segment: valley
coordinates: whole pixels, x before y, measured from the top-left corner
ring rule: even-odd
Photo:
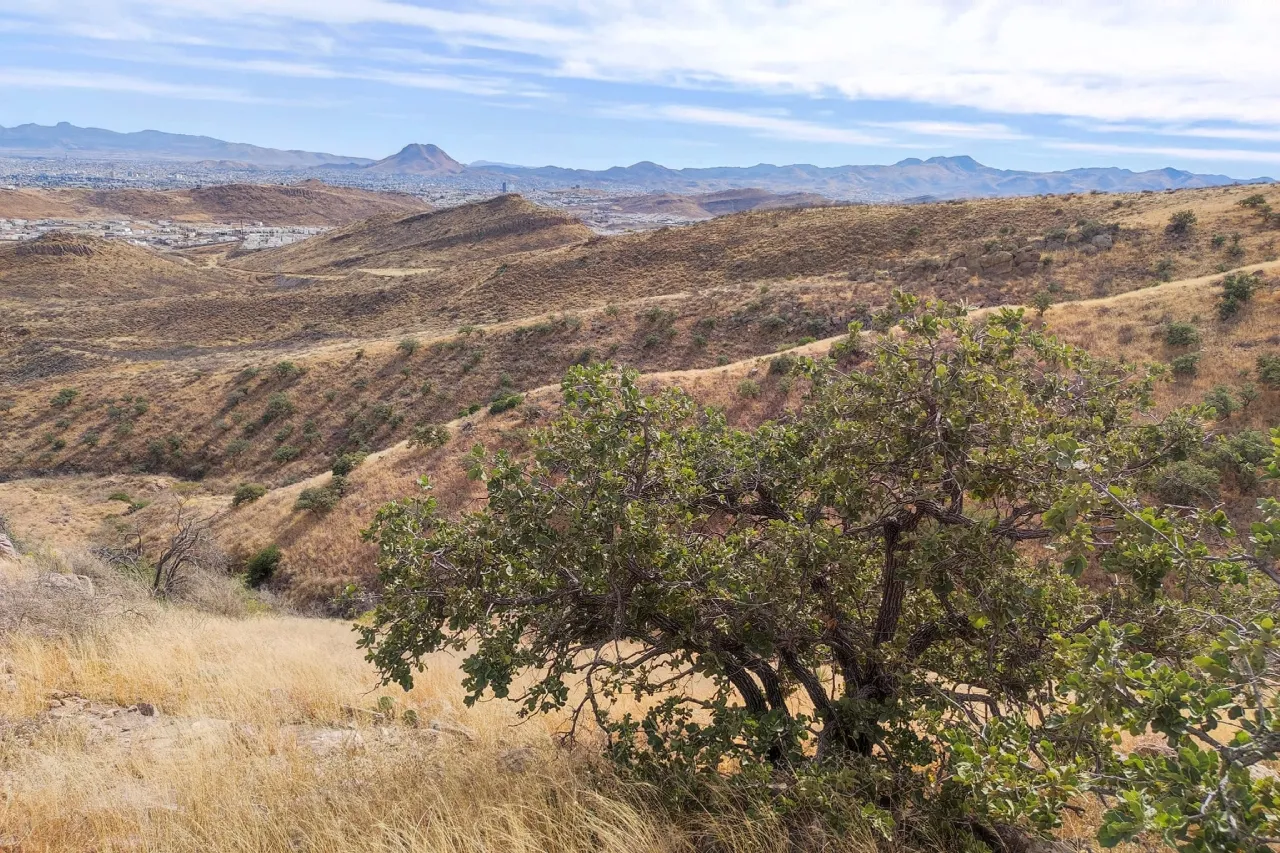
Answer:
[[[1101,359],[1165,365],[1144,424],[1187,405],[1211,402],[1205,426],[1247,450],[1280,416],[1280,342],[1280,190],[1268,185],[867,205],[748,192],[610,199],[631,214],[677,209],[689,224],[602,235],[571,212],[511,194],[436,208],[414,196],[308,185],[296,187],[221,187],[203,191],[19,191],[0,196],[0,215],[161,217],[188,223],[220,223],[234,217],[320,232],[288,245],[252,251],[233,243],[163,250],[60,228],[0,248],[0,530],[14,539],[16,559],[0,558],[2,604],[19,617],[0,634],[0,824],[24,827],[19,849],[111,849],[123,837],[151,850],[285,849],[289,838],[312,838],[312,849],[678,850],[787,848],[785,822],[753,824],[728,805],[705,827],[676,819],[616,782],[593,788],[593,758],[558,741],[567,712],[519,725],[510,703],[466,703],[460,650],[436,653],[412,692],[382,684],[354,644],[348,622],[366,625],[380,593],[376,544],[361,536],[384,505],[420,494],[425,477],[441,513],[453,519],[484,508],[493,483],[476,474],[475,446],[526,459],[565,406],[561,381],[570,368],[608,363],[635,368],[646,394],[678,388],[740,429],[791,422],[814,385],[795,366],[834,353],[843,372],[867,369],[847,356],[849,328],[891,339],[896,292],[962,305],[979,321],[1016,308],[1034,334],[1047,331]],[[1274,491],[1239,460],[1206,489],[1242,527],[1258,519],[1255,500]],[[141,557],[175,543],[185,518],[208,535],[169,593],[159,596]],[[1101,818],[1084,809],[1068,818],[1063,837],[1088,838]],[[847,850],[878,850],[870,823],[842,835]],[[1226,311],[1230,282],[1245,282],[1246,295]],[[1106,575],[1090,566],[1086,581],[1101,588]],[[217,794],[226,777],[244,797]],[[478,778],[490,809],[475,808]]]

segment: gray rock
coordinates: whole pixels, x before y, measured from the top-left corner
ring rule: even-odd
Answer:
[[[0,533],[0,559],[6,559],[17,560],[19,556],[9,537],[3,533]]]
[[[41,585],[63,591],[77,592],[87,596],[92,596],[96,593],[92,578],[84,575],[65,575],[56,573],[43,576],[40,581]]]
[[[982,258],[982,268],[985,273],[999,274],[1011,272],[1013,268],[1014,258],[1011,252],[999,251],[986,256]]]
[[[1094,246],[1100,249],[1109,249],[1113,247],[1113,239],[1111,235],[1103,233],[1094,236],[1091,241]]]

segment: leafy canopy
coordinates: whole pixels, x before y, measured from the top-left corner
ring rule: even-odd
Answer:
[[[899,296],[897,329],[838,347],[841,360],[801,361],[809,393],[797,412],[752,429],[739,429],[675,388],[646,396],[635,372],[599,366],[573,368],[563,382],[564,406],[527,458],[475,449],[472,471],[489,489],[484,510],[446,519],[430,495],[385,506],[365,534],[379,545],[383,596],[361,640],[386,679],[409,687],[426,654],[443,649],[462,653],[468,701],[509,696],[528,714],[563,712],[570,736],[591,727],[620,767],[643,778],[680,781],[661,789],[698,800],[717,780],[784,811],[807,812],[846,803],[886,832],[907,829],[920,814],[950,810],[978,828],[1007,824],[1051,832],[1069,801],[1091,790],[1111,803],[1100,837],[1105,844],[1153,833],[1193,850],[1254,850],[1280,831],[1280,788],[1248,776],[1247,764],[1274,755],[1278,737],[1270,679],[1276,651],[1271,625],[1218,618],[1267,605],[1252,581],[1280,555],[1280,503],[1264,506],[1248,546],[1232,546],[1234,531],[1220,509],[1147,505],[1142,496],[1152,468],[1189,457],[1204,443],[1202,408],[1155,420],[1146,415],[1152,377],[1093,359],[1036,331],[1012,310],[973,322],[955,308]],[[1123,756],[1114,736],[1149,728],[1166,737],[1171,756]],[[1229,747],[1204,733],[1224,718],[1245,721]]]

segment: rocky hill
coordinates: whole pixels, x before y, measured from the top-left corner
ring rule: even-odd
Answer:
[[[291,185],[226,184],[184,190],[162,191],[131,189],[107,190],[56,189],[46,190],[0,190],[0,218],[28,218],[97,219],[124,218],[149,220],[165,219],[187,222],[262,222],[267,225],[334,226],[385,213],[429,210],[429,206],[412,195],[331,186],[314,179]]]
[[[572,244],[589,239],[593,233],[573,217],[533,204],[514,194],[482,202],[428,213],[384,215],[292,245],[253,254],[236,261],[238,267],[258,272],[319,273],[345,272],[360,268],[418,270]]]
[[[395,154],[364,167],[364,171],[377,174],[440,175],[453,175],[463,172],[466,167],[451,157],[436,145],[415,143],[407,146]]]
[[[192,265],[179,259],[163,257],[147,249],[117,241],[60,232],[51,232],[28,242],[0,243],[0,305],[9,300],[29,300],[34,301],[99,299],[124,300],[191,295],[227,286],[234,277],[220,270],[193,269]]]

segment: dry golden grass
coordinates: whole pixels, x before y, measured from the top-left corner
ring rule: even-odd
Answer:
[[[642,805],[641,795],[592,772],[583,757],[558,748],[549,731],[555,720],[518,724],[510,704],[493,701],[465,708],[455,659],[437,654],[411,692],[379,687],[345,623],[271,615],[234,619],[136,600],[92,627],[0,634],[0,846],[19,851],[290,851],[430,853],[496,851],[563,853],[693,851],[713,837],[722,849],[764,853],[788,851],[790,838],[778,825],[728,813],[681,826]],[[862,853],[876,849],[871,839],[852,832],[831,850]],[[27,566],[7,565],[0,583],[10,585]]]

